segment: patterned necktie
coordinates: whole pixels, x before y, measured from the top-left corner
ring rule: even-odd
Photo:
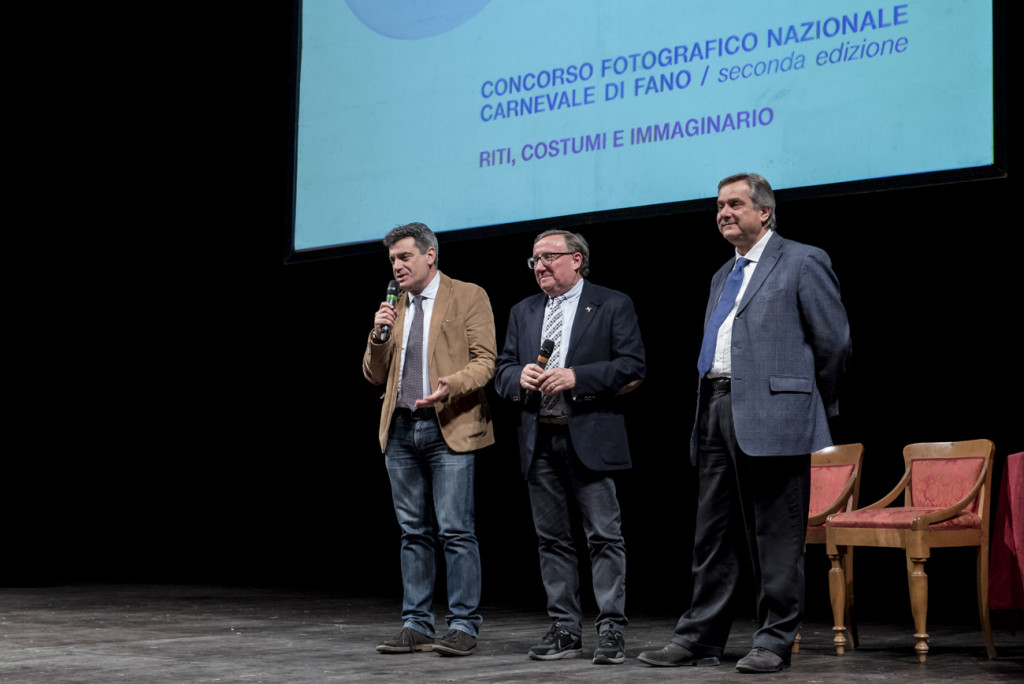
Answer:
[[[423,323],[422,296],[416,295],[413,299],[414,314],[407,341],[404,366],[402,371],[401,390],[401,406],[415,411],[415,400],[424,397],[422,376],[423,362]]]
[[[698,367],[699,377],[703,378],[711,368],[716,348],[719,329],[733,307],[743,281],[744,268],[750,260],[740,256],[728,277],[717,305],[705,329],[698,361]]]
[[[566,299],[565,295],[552,298],[545,317],[543,340],[551,339],[554,343],[554,349],[545,367],[547,369],[560,367],[562,355],[562,335],[563,323],[562,304]],[[543,395],[541,404],[543,409],[550,411],[557,406],[561,399],[561,394]]]

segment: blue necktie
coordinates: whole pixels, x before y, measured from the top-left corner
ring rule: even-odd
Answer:
[[[740,256],[727,279],[722,294],[705,330],[698,361],[698,367],[699,377],[704,377],[711,368],[716,348],[718,331],[734,305],[743,281],[743,271],[749,259]]]

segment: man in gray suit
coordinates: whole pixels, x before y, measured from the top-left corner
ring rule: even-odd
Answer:
[[[759,626],[753,637],[753,648],[735,667],[745,673],[777,672],[786,667],[803,612],[804,572],[803,552],[810,488],[810,453],[832,444],[827,420],[838,413],[837,388],[850,352],[849,326],[829,257],[822,250],[785,239],[775,233],[775,200],[770,184],[758,174],[737,174],[719,182],[717,223],[720,231],[737,252],[713,277],[705,319],[705,333],[698,364],[699,385],[697,417],[691,439],[690,456],[700,479],[693,562],[694,590],[690,608],[679,620],[670,643],[662,649],[640,653],[639,660],[655,666],[718,665],[732,622],[731,602],[739,584],[741,554],[748,554],[753,568]]]

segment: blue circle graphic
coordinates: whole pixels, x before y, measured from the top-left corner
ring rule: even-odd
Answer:
[[[379,34],[396,39],[412,40],[432,37],[454,29],[467,21],[479,12],[491,0],[345,0],[349,7],[360,21]]]

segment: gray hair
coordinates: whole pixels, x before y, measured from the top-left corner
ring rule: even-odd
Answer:
[[[551,229],[541,233],[534,239],[534,246],[542,239],[549,236],[556,235],[563,236],[567,249],[572,253],[580,253],[582,257],[581,265],[579,272],[581,276],[586,277],[590,271],[589,265],[590,261],[589,252],[589,246],[586,240],[581,234],[559,229]]]
[[[776,206],[774,193],[770,184],[762,175],[754,173],[739,173],[727,177],[721,180],[718,185],[719,190],[726,185],[746,180],[749,188],[749,197],[756,206],[770,208],[770,214],[766,226],[770,230],[777,230],[776,223]]]
[[[435,251],[435,265],[437,264],[438,244],[436,236],[425,224],[417,222],[412,222],[392,229],[386,235],[383,241],[384,245],[389,248],[395,243],[408,237],[412,237],[421,254],[425,254],[429,248],[433,247]]]

